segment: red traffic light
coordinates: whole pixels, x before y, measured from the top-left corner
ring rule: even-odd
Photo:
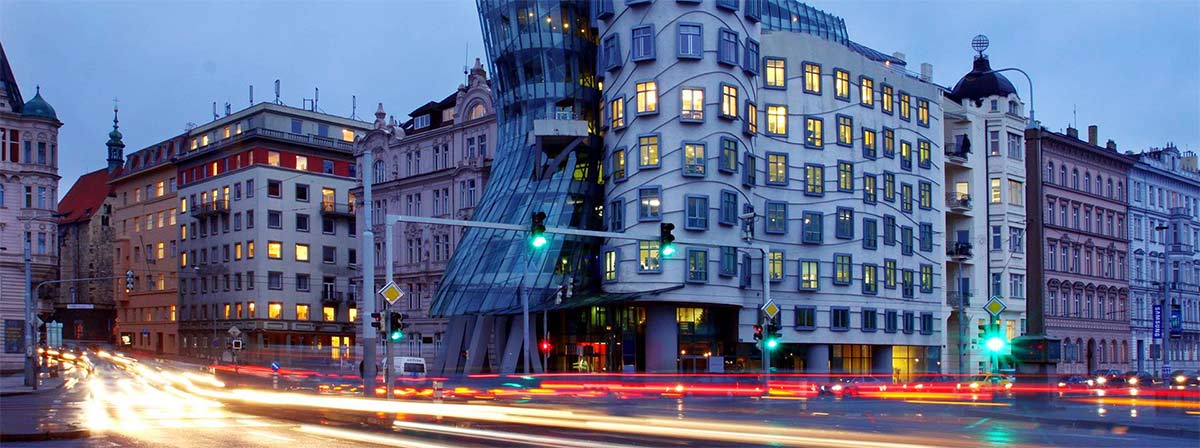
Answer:
[[[548,352],[551,350],[552,346],[549,340],[542,340],[539,346],[541,351],[544,352]]]
[[[759,325],[755,325],[753,326],[754,332],[754,336],[753,336],[756,341],[759,340],[763,339],[763,326]]]

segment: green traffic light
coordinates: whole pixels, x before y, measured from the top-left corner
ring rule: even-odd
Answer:
[[[676,251],[674,244],[668,243],[663,246],[661,251],[663,256],[668,257],[673,255]]]
[[[389,336],[392,341],[397,341],[401,340],[403,336],[403,332],[399,331],[392,331]]]
[[[778,345],[778,340],[774,338],[767,339],[766,346],[769,349],[773,349],[777,347]]]
[[[531,243],[534,248],[540,248],[546,245],[548,241],[544,235],[538,234],[540,235],[535,235],[532,239]]]
[[[997,336],[993,336],[988,339],[985,343],[987,349],[992,352],[998,352],[1002,350],[1006,344],[1006,343],[1001,337]]]

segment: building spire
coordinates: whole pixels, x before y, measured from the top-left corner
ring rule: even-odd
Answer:
[[[107,169],[109,173],[113,172],[124,164],[123,150],[125,146],[122,139],[122,135],[119,131],[118,100],[114,97],[114,110],[113,129],[109,134],[109,139],[106,145],[108,149],[108,155],[107,159],[108,165]]]

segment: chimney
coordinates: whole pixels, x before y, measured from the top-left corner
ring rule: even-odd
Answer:
[[[931,82],[932,78],[932,74],[933,68],[932,64],[926,63],[922,63],[920,66],[920,80],[926,82]]]
[[[1098,125],[1088,125],[1088,143],[1092,145],[1098,145]]]
[[[1115,151],[1117,150],[1117,146],[1116,142],[1111,139],[1109,139],[1106,144],[1106,148],[1110,150]]]
[[[905,59],[906,57],[904,53],[900,52],[893,52],[892,57],[901,61],[902,62],[906,62]]]
[[[1066,130],[1066,134],[1070,137],[1077,139],[1078,139],[1078,130],[1068,125],[1067,129]]]

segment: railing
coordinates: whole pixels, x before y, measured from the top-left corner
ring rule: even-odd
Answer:
[[[332,303],[337,303],[342,301],[345,295],[343,292],[335,290],[328,288],[322,290],[322,302],[327,304]]]
[[[321,213],[328,215],[355,216],[355,208],[353,203],[339,203],[322,201],[321,206]]]
[[[959,211],[966,211],[972,209],[972,200],[970,194],[964,193],[950,192],[946,194],[946,206],[952,210]]]
[[[967,163],[969,152],[958,147],[957,143],[951,142],[945,142],[945,155],[948,160],[958,163]]]
[[[1167,245],[1167,251],[1173,253],[1178,253],[1189,254],[1189,255],[1193,253],[1193,246],[1189,244],[1179,243],[1172,243]]]
[[[194,204],[192,209],[190,211],[190,215],[197,218],[210,215],[221,214],[229,214],[229,205],[227,200],[222,200],[220,201],[198,204]]]
[[[214,150],[236,142],[257,136],[279,139],[294,142],[319,146],[351,152],[354,144],[337,139],[312,135],[301,135],[264,128],[249,128],[239,134],[213,142],[196,150],[186,152],[185,156],[201,152]]]
[[[972,243],[965,241],[954,241],[947,244],[947,256],[958,258],[970,258],[972,255]]]

